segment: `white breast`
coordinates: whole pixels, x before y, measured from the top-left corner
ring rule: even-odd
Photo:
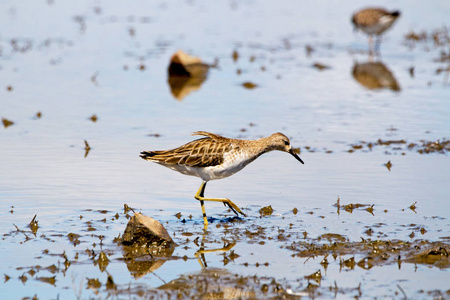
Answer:
[[[366,34],[374,34],[378,35],[381,34],[388,29],[392,25],[395,20],[395,18],[389,15],[385,15],[387,16],[382,16],[379,21],[375,24],[370,26],[366,26],[361,28]]]
[[[202,179],[207,181],[212,180],[225,178],[234,174],[241,170],[248,164],[253,161],[257,157],[252,156],[245,152],[245,153],[240,151],[237,151],[226,154],[224,158],[224,162],[220,165],[209,167],[202,168],[201,173],[199,174]]]
[[[259,156],[251,155],[247,152],[236,151],[229,153],[225,154],[224,160],[222,164],[214,166],[208,167],[193,167],[184,165],[172,164],[168,165],[160,162],[160,164],[173,170],[181,173],[187,175],[199,177],[206,181],[225,178],[230,176],[241,170],[248,164]]]

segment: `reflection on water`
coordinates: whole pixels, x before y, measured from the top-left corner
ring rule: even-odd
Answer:
[[[178,100],[182,100],[188,95],[192,92],[199,90],[201,86],[207,77],[205,73],[205,76],[194,76],[194,77],[183,75],[185,76],[170,76],[169,74],[168,81],[172,95]]]
[[[366,88],[371,90],[382,89],[389,89],[398,93],[401,89],[393,73],[387,68],[385,64],[380,61],[376,62],[368,62],[362,63],[355,62],[355,63],[352,69],[352,74],[355,80],[359,83]]]
[[[153,273],[163,265],[166,261],[170,259],[174,251],[174,247],[170,247],[165,249],[163,253],[159,252],[155,254],[149,249],[139,249],[136,247],[123,246],[123,257],[126,264],[128,270],[133,277],[137,279],[144,276],[149,273]]]
[[[168,283],[157,288],[161,290],[166,290],[172,293],[176,291],[185,298],[200,299],[256,299],[264,295],[261,291],[261,286],[255,279],[252,285],[248,279],[243,280],[235,274],[230,273],[227,269],[209,268],[211,269],[203,269],[199,272],[186,276],[184,275]],[[278,294],[271,291],[268,293],[272,296]]]
[[[197,257],[199,262],[202,267],[203,268],[204,268],[208,267],[205,255],[207,253],[219,252],[223,252],[225,253],[232,249],[236,244],[235,242],[230,242],[224,239],[224,246],[219,248],[207,249],[205,249],[206,230],[202,236],[202,240],[200,246],[198,243],[198,238],[193,242],[200,248],[196,251],[195,256],[196,257]],[[228,258],[227,258],[224,253],[224,265],[226,265],[228,261]],[[231,258],[233,261],[234,256],[232,253]]]

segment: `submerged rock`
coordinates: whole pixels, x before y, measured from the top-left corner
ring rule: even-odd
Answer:
[[[209,69],[209,65],[202,62],[200,58],[192,56],[188,54],[181,50],[178,50],[171,58],[168,71],[170,76],[188,76],[192,77],[199,76],[206,76]]]
[[[134,244],[144,245],[159,244],[165,243],[163,242],[173,243],[172,239],[162,224],[158,221],[150,217],[144,215],[140,213],[136,213],[129,221],[123,235],[122,239],[122,243],[128,246]]]
[[[122,238],[123,250],[123,256],[128,269],[135,278],[141,277],[150,272],[153,272],[164,264],[172,255],[174,250],[175,244],[166,230],[160,222],[152,218],[136,212],[133,217],[130,218]]]
[[[169,76],[168,81],[172,94],[176,99],[181,100],[191,92],[199,89],[204,81],[205,82],[210,65],[203,63],[201,59],[187,54],[181,50],[178,50],[171,58],[168,70],[168,74]]]

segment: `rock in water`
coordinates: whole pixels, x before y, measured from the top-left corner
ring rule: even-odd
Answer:
[[[143,215],[140,213],[136,213],[129,221],[123,235],[122,239],[122,243],[125,245],[139,244],[141,245],[145,244],[149,245],[154,243],[159,245],[165,242],[169,243],[173,243],[172,239],[162,224],[158,221],[150,217]]]
[[[169,76],[175,76],[206,77],[207,72],[208,74],[209,65],[202,62],[200,58],[192,56],[186,53],[179,49],[171,58],[168,70]]]
[[[168,70],[168,82],[173,96],[178,100],[182,100],[190,93],[199,89],[207,77],[208,72],[210,65],[203,63],[201,59],[187,54],[181,50],[178,50],[171,58]]]

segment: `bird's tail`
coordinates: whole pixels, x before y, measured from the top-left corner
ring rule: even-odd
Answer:
[[[140,157],[145,160],[155,160],[154,158],[157,154],[157,152],[153,151],[143,151],[140,153]]]
[[[400,14],[400,10],[399,12],[398,10],[393,12],[392,11],[391,16],[395,17],[399,17],[401,13]]]

